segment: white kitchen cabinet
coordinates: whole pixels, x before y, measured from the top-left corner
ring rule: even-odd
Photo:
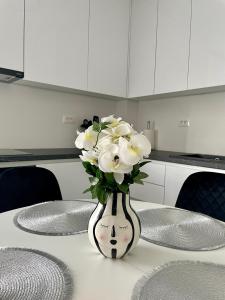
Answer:
[[[183,184],[188,177],[192,174],[204,170],[198,169],[197,169],[183,165],[173,164],[175,165],[166,165],[166,169],[165,190],[165,199],[164,204],[167,205],[171,206],[175,206],[179,193]]]
[[[190,33],[191,11],[191,0],[159,0],[158,15],[157,38],[156,63],[155,82],[155,94],[165,93],[186,90],[187,88],[188,70],[189,48]]]
[[[23,36],[24,30],[24,0],[0,0],[0,68],[4,68],[19,71],[23,71],[23,44],[24,34]]]
[[[189,89],[208,87],[221,85],[225,85],[225,38],[224,40],[225,32],[225,1],[221,0],[199,0],[197,1],[192,1],[192,19],[191,32],[190,55],[189,78],[189,83],[188,85]]]
[[[164,196],[165,174],[165,164],[161,164],[157,162],[150,162],[141,168],[141,171],[146,172],[149,176],[142,181],[144,181],[144,185],[134,184],[130,186],[130,194],[132,198],[144,201],[162,204],[164,203]]]
[[[149,182],[150,183],[159,185],[164,186],[165,184],[165,168],[166,168],[165,164],[163,164],[156,162],[149,162],[148,164],[144,165],[140,170],[148,174],[148,177],[144,179],[145,182]]]
[[[164,204],[167,205],[171,206],[175,206],[179,193],[186,179],[192,174],[198,172],[208,172],[221,173],[225,174],[225,170],[221,169],[215,169],[202,167],[185,165],[181,164],[175,164],[167,163],[166,166],[165,187],[165,197]]]
[[[81,162],[62,162],[64,163],[43,164],[38,166],[48,169],[53,172],[57,179],[60,187],[63,199],[64,200],[87,199],[91,199],[91,195],[92,194],[88,193],[83,194],[83,191],[87,189],[90,185],[90,183],[88,179],[88,175],[86,174]]]
[[[156,51],[157,11],[157,0],[133,0],[132,3],[131,31],[130,44],[130,52],[129,79],[129,97],[136,97],[148,95],[152,95],[154,90],[155,59]]]
[[[89,37],[89,52],[88,75],[88,91],[110,95],[126,97],[127,79],[127,60],[128,50],[129,28],[129,12],[130,0],[90,0],[90,14]]]
[[[25,79],[31,81],[83,90],[87,90],[87,74],[88,52],[88,31],[89,9],[89,0],[26,0],[25,9]]]
[[[164,187],[152,184],[145,182],[144,185],[134,184],[130,186],[130,195],[132,199],[133,199],[150,202],[154,203],[163,204],[164,202]]]

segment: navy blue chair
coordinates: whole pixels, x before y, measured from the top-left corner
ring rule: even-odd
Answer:
[[[189,176],[184,183],[181,189],[175,206],[181,208],[188,210],[205,214],[225,222],[225,174],[216,173],[210,172],[198,172]]]
[[[6,211],[31,205],[42,202],[53,200],[62,200],[62,197],[59,185],[55,176],[52,172],[44,168],[33,166],[27,167],[16,167],[10,168],[0,169],[0,213]]]

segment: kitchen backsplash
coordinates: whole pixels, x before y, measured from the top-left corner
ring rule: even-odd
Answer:
[[[156,148],[162,150],[166,150],[212,154],[216,154],[225,155],[225,92],[216,93],[178,97],[173,98],[159,99],[152,101],[142,101],[139,103],[138,120],[138,125],[139,129],[145,128],[147,120],[155,120],[156,136]],[[190,120],[190,127],[178,127],[179,121],[182,120]]]

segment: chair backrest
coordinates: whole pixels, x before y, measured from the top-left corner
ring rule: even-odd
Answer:
[[[210,172],[198,172],[189,176],[184,183],[181,189],[175,206],[179,208],[183,208],[189,210],[205,214],[220,220],[225,221],[225,174],[216,173]]]
[[[50,171],[44,168],[33,166],[25,167],[6,168],[0,171],[0,212],[4,212],[10,210],[22,207],[31,205],[42,202],[53,200],[62,200],[62,197],[58,182],[54,174]]]

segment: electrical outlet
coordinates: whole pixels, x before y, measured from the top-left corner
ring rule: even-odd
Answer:
[[[67,115],[63,115],[62,119],[62,123],[65,124],[75,124],[76,123],[76,119],[75,116]]]
[[[180,120],[178,123],[178,127],[190,127],[190,121],[188,120]]]

